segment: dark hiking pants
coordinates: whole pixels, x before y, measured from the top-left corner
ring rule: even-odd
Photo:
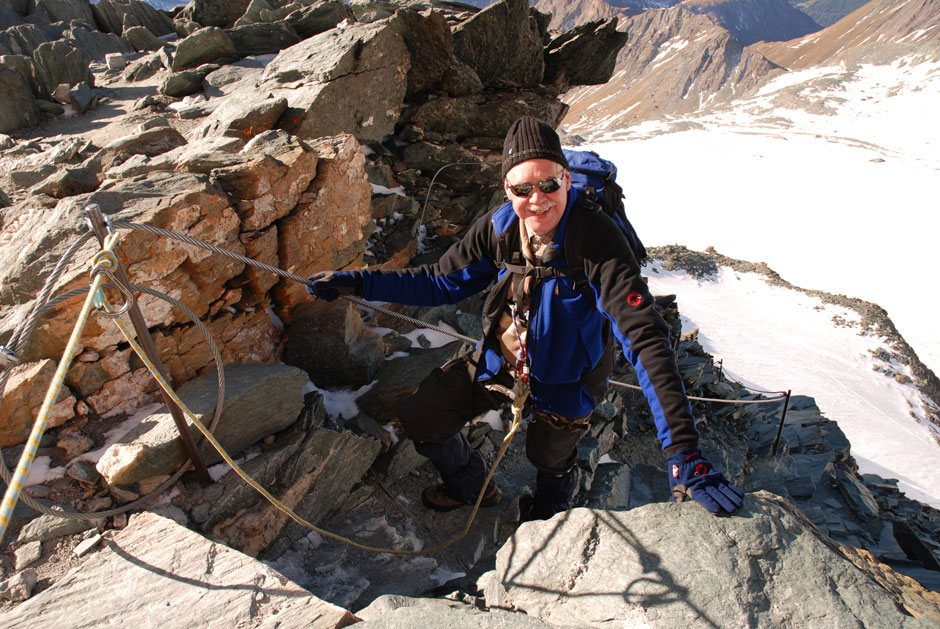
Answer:
[[[482,413],[499,408],[512,400],[504,393],[485,388],[471,376],[473,372],[469,357],[462,357],[434,370],[419,386],[417,391],[399,406],[399,418],[406,436],[413,440],[417,451],[428,458],[441,474],[446,493],[455,499],[467,502],[475,501],[489,470],[481,455],[472,448],[461,430],[465,424]],[[578,476],[575,467],[578,444],[589,416],[570,421],[535,410],[526,430],[526,455],[538,470],[536,495],[533,499],[533,516],[538,512],[542,518],[570,507]],[[491,382],[510,390],[514,381],[502,370]],[[575,428],[557,425],[574,423]]]

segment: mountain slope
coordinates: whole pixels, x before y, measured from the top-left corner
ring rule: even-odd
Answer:
[[[936,44],[940,43],[940,3],[933,0],[873,0],[826,29],[807,36],[798,42],[755,44],[754,49],[781,66],[792,69],[804,68],[839,59],[856,52],[862,47],[877,44],[902,44],[911,50],[920,49],[937,50]]]
[[[816,23],[824,27],[831,25],[867,3],[868,0],[790,0],[791,5],[810,16]]]
[[[685,0],[681,5],[690,11],[711,16],[717,22],[729,30],[743,46],[759,41],[787,41],[820,30],[820,26],[804,13],[796,9],[785,0]]]
[[[630,40],[618,56],[617,71],[606,85],[573,90],[563,97],[570,109],[564,121],[566,129],[575,133],[598,131],[605,128],[619,128],[657,115],[690,113],[711,102],[722,101],[752,90],[770,76],[782,71],[761,55],[744,48],[730,33],[707,16],[694,13],[680,6],[658,11],[648,11],[620,22],[630,35]]]

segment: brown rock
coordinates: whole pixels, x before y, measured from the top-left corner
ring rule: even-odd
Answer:
[[[320,157],[316,177],[292,213],[280,221],[278,230],[280,267],[301,276],[307,276],[319,270],[342,268],[359,263],[364,252],[365,242],[371,230],[371,188],[364,169],[365,159],[355,138],[349,135],[320,139],[314,146]],[[275,289],[275,296],[279,305],[287,308],[310,299],[303,285],[282,280]]]
[[[56,364],[51,360],[43,360],[14,367],[9,378],[0,408],[0,447],[8,447],[26,442],[56,370]],[[47,429],[60,426],[74,415],[75,397],[68,395],[52,408],[47,419]]]

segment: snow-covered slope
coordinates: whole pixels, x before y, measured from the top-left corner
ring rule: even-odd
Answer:
[[[940,106],[940,62],[911,56],[886,66],[866,65],[815,68],[782,76],[768,84],[757,97],[738,102],[716,113],[647,123],[599,135],[590,147],[617,163],[631,220],[648,246],[678,243],[699,251],[712,246],[725,255],[754,262],[763,261],[794,285],[863,299],[881,305],[924,364],[940,374],[940,339],[936,324],[940,298],[935,288],[940,217],[936,191],[940,189],[940,127],[929,123]],[[817,398],[823,411],[843,426],[865,470],[900,478],[911,495],[940,506],[940,492],[926,481],[936,471],[924,461],[939,459],[940,451],[913,415],[923,417],[921,405],[911,400],[908,389],[873,371],[868,337],[855,338],[858,329],[834,327],[829,309],[817,314],[802,293],[765,295],[755,281],[726,278],[720,284],[653,280],[658,291],[678,292],[680,311],[701,328],[705,343],[734,373],[765,389],[789,388]],[[817,315],[819,327],[804,320]]]
[[[736,271],[724,266],[717,275],[699,280],[683,271],[663,271],[657,262],[646,269],[651,289],[657,294],[676,294],[685,332],[698,327],[701,346],[723,362],[724,371],[745,385],[766,390],[791,390],[796,394],[812,396],[828,419],[836,420],[851,442],[852,452],[862,471],[900,480],[899,487],[913,498],[940,508],[940,489],[936,485],[936,466],[926,464],[940,458],[940,428],[926,421],[921,394],[911,382],[904,382],[911,372],[901,364],[881,358],[888,347],[882,338],[861,333],[860,316],[853,310],[825,303],[820,299],[792,289],[769,285],[764,275]]]

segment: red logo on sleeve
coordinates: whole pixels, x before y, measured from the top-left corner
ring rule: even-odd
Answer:
[[[628,295],[627,300],[628,304],[634,307],[639,306],[642,302],[642,297],[638,292],[633,292]]]

